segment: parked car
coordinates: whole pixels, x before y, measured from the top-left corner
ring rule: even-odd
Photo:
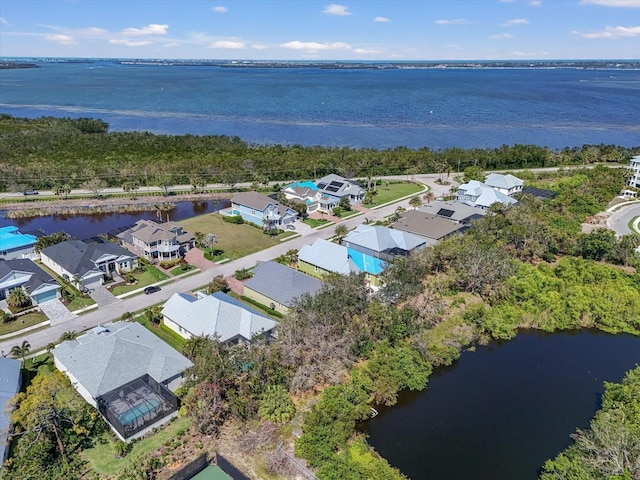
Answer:
[[[161,290],[159,287],[155,286],[149,286],[144,289],[144,293],[148,295],[159,291]]]
[[[287,224],[286,227],[286,229],[292,230],[296,230],[294,229],[296,228],[294,224]]]
[[[39,194],[38,190],[32,189],[27,190],[23,191],[23,193],[25,196],[28,195],[37,195]]]

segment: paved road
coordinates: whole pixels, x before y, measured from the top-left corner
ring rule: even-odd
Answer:
[[[607,220],[607,226],[618,235],[625,235],[633,233],[629,226],[629,222],[634,218],[640,216],[640,203],[634,203],[620,208],[611,214],[611,215]]]
[[[0,349],[6,353],[14,346],[26,339],[31,345],[31,350],[36,351],[57,340],[65,331],[83,331],[120,318],[124,313],[142,310],[152,305],[166,302],[175,292],[185,292],[205,286],[216,275],[230,276],[238,269],[254,267],[259,261],[270,260],[279,256],[291,249],[299,249],[304,245],[313,243],[318,238],[328,238],[333,236],[334,226],[318,230],[300,228],[301,236],[281,243],[270,248],[218,266],[207,271],[192,275],[161,287],[161,291],[148,295],[139,295],[127,298],[120,302],[101,309],[95,310],[63,323],[29,334],[0,341]],[[350,229],[362,223],[365,217],[371,221],[380,220],[392,214],[399,205],[409,210],[408,200],[403,200],[346,220],[342,222]],[[430,187],[436,197],[448,194],[452,186],[435,184],[438,175],[415,175],[413,179]],[[404,175],[401,179],[408,179]]]

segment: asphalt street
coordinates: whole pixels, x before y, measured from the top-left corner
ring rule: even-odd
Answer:
[[[148,295],[143,294],[130,297],[101,309],[91,311],[71,320],[33,332],[0,341],[0,349],[6,353],[15,345],[20,345],[24,339],[30,343],[32,352],[43,349],[47,344],[57,342],[62,333],[69,331],[81,332],[92,328],[100,324],[105,324],[121,318],[124,313],[140,311],[150,306],[167,301],[174,293],[191,291],[207,285],[213,277],[218,275],[229,276],[239,269],[252,268],[259,262],[273,259],[292,249],[298,249],[307,244],[311,244],[318,238],[326,239],[333,236],[335,226],[322,229],[301,229],[301,235],[272,247],[224,264],[219,265],[210,270],[189,276],[161,286],[161,291]],[[400,206],[409,209],[408,198],[345,220],[341,223],[351,229],[364,222],[365,218],[371,221],[380,220],[390,215]],[[412,176],[411,180],[421,183],[430,188],[436,197],[448,194],[452,185],[439,185],[435,181],[439,176],[438,174]],[[407,180],[407,175],[399,178]]]

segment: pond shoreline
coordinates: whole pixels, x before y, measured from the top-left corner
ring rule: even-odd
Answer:
[[[175,202],[195,202],[223,200],[227,200],[231,197],[230,193],[194,193],[190,194],[162,196],[146,196],[133,199],[125,197],[104,197],[100,199],[92,198],[75,199],[35,200],[2,204],[0,210],[5,210],[4,217],[10,219],[24,219],[56,215],[65,216],[110,213],[131,213],[153,211],[163,206],[165,210],[170,210],[175,207]]]

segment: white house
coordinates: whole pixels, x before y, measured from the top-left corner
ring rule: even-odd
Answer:
[[[484,184],[489,186],[502,193],[510,196],[522,191],[524,182],[513,175],[509,174],[489,173],[485,179]]]
[[[633,157],[630,161],[629,170],[630,176],[628,177],[627,184],[632,187],[640,188],[640,155],[638,155]]]

